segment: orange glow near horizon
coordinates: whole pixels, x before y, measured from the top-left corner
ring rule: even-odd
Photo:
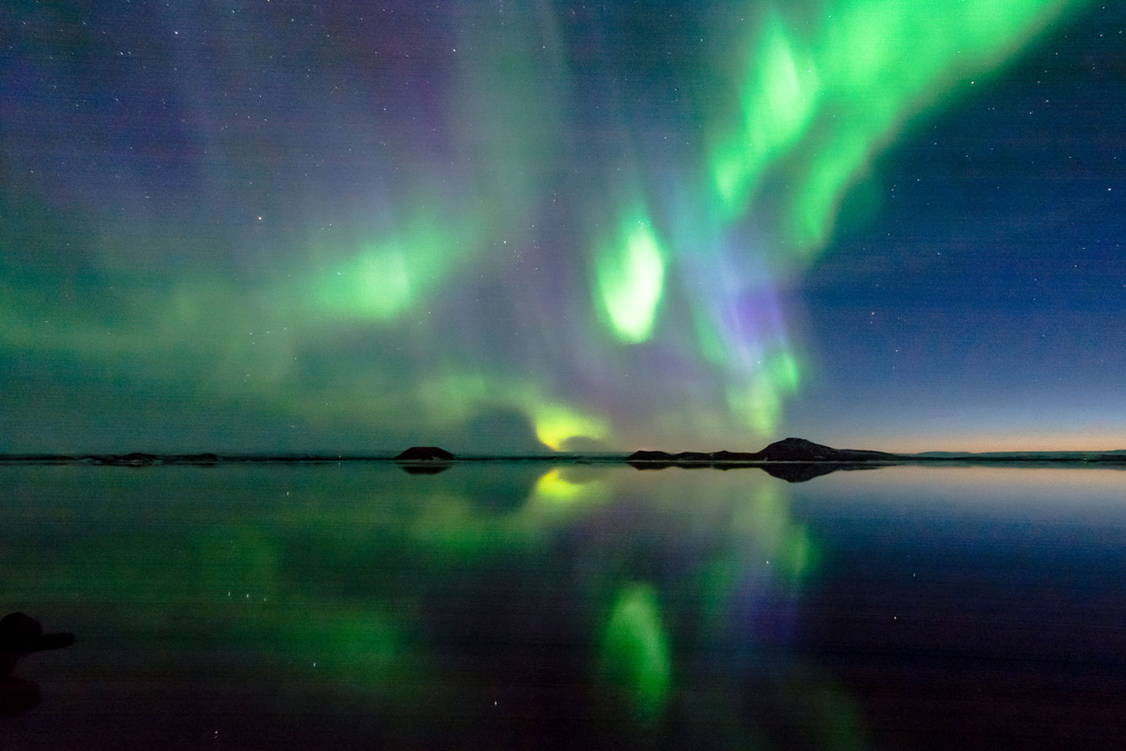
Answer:
[[[843,437],[829,441],[810,440],[826,443],[836,448],[873,449],[892,452],[915,453],[932,451],[971,452],[976,453],[1026,451],[1030,452],[1051,451],[1089,451],[1093,452],[1126,450],[1126,431],[1093,431],[1091,432],[1030,434],[1032,433],[958,434],[944,433],[940,435],[889,437],[876,440],[860,437]]]

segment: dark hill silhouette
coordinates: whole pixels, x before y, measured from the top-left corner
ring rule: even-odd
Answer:
[[[717,462],[728,463],[733,463],[753,461],[762,461],[760,453],[750,452],[734,452],[725,450],[721,450],[712,454],[713,460]]]
[[[686,468],[701,468],[711,466],[716,462],[715,455],[703,452],[683,452],[672,454],[662,451],[639,450],[627,457],[627,461],[637,468],[644,469],[656,469],[671,466],[676,466]]]
[[[638,450],[627,456],[627,461],[642,461],[665,462],[670,462],[674,461],[673,455],[667,452],[662,451],[644,450]]]
[[[901,458],[897,455],[878,451],[847,449],[837,449],[800,438],[790,437],[770,444],[757,454],[760,461],[804,461],[813,462],[820,461],[843,462],[889,461]]]
[[[208,452],[203,453],[175,455],[165,460],[169,463],[195,464],[203,466],[210,466],[218,463],[222,461],[221,457],[214,453]]]
[[[837,449],[800,438],[790,437],[770,444],[759,452],[735,452],[724,450],[711,453],[685,452],[674,454],[662,451],[640,450],[628,456],[626,461],[636,467],[649,469],[661,466],[701,466],[705,464],[722,465],[729,467],[740,464],[758,464],[772,462],[791,462],[814,463],[821,462],[844,463],[855,463],[903,460],[903,456],[884,452],[848,449]]]
[[[87,457],[89,463],[97,465],[104,465],[137,467],[150,466],[160,463],[161,457],[154,454],[139,452],[133,452],[128,454],[118,455],[94,455]]]
[[[431,446],[415,446],[405,450],[395,457],[397,461],[450,461],[456,459],[453,454],[439,447]]]

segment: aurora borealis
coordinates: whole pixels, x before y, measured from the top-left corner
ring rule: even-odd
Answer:
[[[1126,9],[1078,0],[804,0],[797,2],[349,2],[318,4],[258,0],[227,3],[15,3],[4,9],[0,119],[0,451],[389,450],[416,443],[495,452],[648,448],[753,449],[785,433],[851,446],[891,450],[1126,447],[1119,374],[1126,371],[1126,272],[1122,258]],[[622,602],[625,613],[645,605],[640,590]]]

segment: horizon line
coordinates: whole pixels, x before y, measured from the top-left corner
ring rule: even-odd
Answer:
[[[306,458],[329,459],[394,459],[406,449],[393,449],[347,450],[304,450],[282,451],[234,450],[143,451],[137,450],[117,451],[0,451],[0,459],[37,458],[78,459],[85,458],[137,456],[168,457],[195,457],[214,456],[220,458]],[[479,458],[514,459],[576,457],[627,457],[636,452],[655,452],[673,455],[685,453],[714,454],[724,452],[743,454],[761,453],[763,449],[751,451],[724,449],[705,451],[693,449],[677,451],[644,448],[597,451],[567,451],[553,450],[518,452],[467,451],[460,454],[454,454],[455,458]],[[831,447],[839,451],[873,451],[898,456],[919,456],[951,454],[973,456],[983,456],[1005,454],[1079,454],[1126,453],[1126,448],[1076,449],[1002,449],[979,451],[952,449],[932,449],[920,451],[891,451],[884,449],[838,449]]]

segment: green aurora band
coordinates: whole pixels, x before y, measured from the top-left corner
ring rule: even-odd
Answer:
[[[738,112],[718,134],[709,162],[716,197],[730,217],[746,212],[766,174],[777,165],[786,163],[789,186],[785,199],[780,238],[801,251],[817,249],[829,239],[836,211],[846,190],[914,113],[956,93],[958,85],[993,69],[1064,12],[1084,4],[1062,0],[976,0],[918,3],[895,0],[839,0],[826,4],[819,22],[788,21],[779,9],[766,11],[747,55],[747,68],[739,87]]]
[[[746,216],[767,224],[763,231],[777,247],[794,249],[790,260],[773,264],[762,287],[783,284],[828,240],[843,195],[914,114],[958,95],[969,78],[988,73],[1046,27],[1082,3],[1057,0],[976,0],[919,4],[892,0],[840,0],[823,7],[820,19],[810,21],[801,8],[762,6],[742,9],[756,16],[752,32],[722,55],[746,62],[731,84],[733,107],[719,108],[709,119],[712,146],[695,208],[667,233],[689,242],[670,243],[647,207],[661,205],[660,191],[637,178],[623,194],[632,195],[616,221],[595,241],[590,255],[592,299],[597,320],[621,347],[647,343],[681,322],[660,319],[678,261],[691,264],[701,238],[713,238],[721,247],[704,257],[739,268],[730,255],[762,253],[764,248],[739,247],[735,231]],[[502,59],[526,61],[508,75],[495,59],[477,61],[462,101],[477,102],[500,97],[494,109],[478,108],[464,122],[485,122],[485,164],[506,166],[501,174],[478,177],[479,190],[517,186],[503,196],[489,196],[481,205],[508,207],[443,236],[421,225],[413,234],[335,271],[348,291],[325,294],[325,306],[390,320],[410,313],[481,250],[486,232],[510,237],[531,212],[509,199],[536,191],[535,163],[551,153],[542,136],[562,127],[537,78],[562,84],[558,56],[549,71],[534,68],[524,40],[540,38],[533,26],[546,18],[540,11],[521,34],[506,33],[509,46]],[[793,351],[781,320],[765,330],[732,331],[726,316],[699,298],[732,300],[746,289],[737,275],[734,287],[709,278],[702,294],[685,291],[700,354],[722,373],[725,410],[754,436],[771,436],[779,424],[786,399],[801,383],[800,357]],[[530,416],[540,442],[557,450],[573,437],[611,439],[618,433],[560,400],[553,409],[535,409],[543,395],[507,400]],[[505,377],[489,376],[476,389],[450,388],[434,403],[436,415],[460,415],[497,397],[531,390],[502,385]],[[770,182],[783,185],[780,215],[763,219],[755,213],[755,196]],[[637,176],[643,170],[632,155],[616,171]],[[749,353],[740,361],[732,354],[749,348]]]
[[[1042,32],[1084,6],[1083,0],[834,0],[793,3],[742,3],[712,20],[707,95],[693,101],[704,144],[675,155],[652,153],[625,107],[607,114],[603,152],[584,154],[576,105],[587,94],[550,2],[541,0],[464,27],[451,58],[439,139],[409,123],[371,125],[372,143],[386,141],[370,191],[348,196],[289,196],[307,230],[304,238],[280,237],[265,269],[251,277],[212,266],[206,231],[184,240],[150,217],[124,225],[91,216],[62,221],[22,202],[0,238],[13,251],[0,268],[0,342],[46,359],[70,359],[114,385],[188,389],[190,399],[241,405],[331,433],[344,422],[395,447],[405,441],[448,442],[457,451],[479,439],[464,427],[483,414],[517,412],[527,421],[529,441],[549,449],[633,448],[653,438],[749,444],[774,435],[811,362],[787,327],[786,289],[829,241],[844,195],[911,120],[963,95]],[[32,259],[37,244],[78,242],[85,233],[93,237],[90,263],[95,291],[49,300],[20,286],[42,272]],[[183,247],[180,265],[169,269],[143,259],[144,247]],[[246,169],[229,145],[207,164],[209,174]],[[228,143],[205,131],[202,142]]]

